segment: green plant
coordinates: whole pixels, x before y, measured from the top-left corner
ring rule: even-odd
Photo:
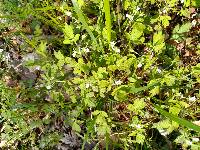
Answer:
[[[12,66],[9,61],[6,62],[5,73],[2,73],[1,88],[1,146],[5,148],[26,149],[32,147],[36,149],[49,149],[55,147],[62,135],[62,131],[51,126],[57,121],[64,126],[69,125],[72,129],[82,140],[82,150],[89,143],[95,143],[94,149],[159,149],[163,147],[167,149],[185,149],[189,148],[194,149],[199,147],[199,126],[191,122],[198,121],[199,101],[199,47],[197,30],[199,23],[194,24],[193,14],[199,15],[196,9],[199,5],[198,1],[193,0],[189,1],[167,0],[168,1],[150,0],[141,1],[137,0],[132,1],[128,0],[121,1],[117,0],[94,0],[86,1],[82,0],[62,1],[16,1],[12,3],[7,0],[1,3],[4,7],[1,11],[2,16],[6,21],[1,27],[2,32],[8,32],[7,36],[1,37],[21,53],[34,52],[40,58],[23,62],[21,65],[30,70],[36,67],[41,69],[32,71],[38,75],[33,84],[27,85],[23,78],[17,79],[20,75]],[[2,77],[6,75],[16,81],[16,86],[8,86],[7,81]],[[23,45],[12,44],[14,36],[23,39]],[[6,28],[16,25],[16,29],[10,35]],[[2,63],[7,53],[2,51]],[[10,47],[9,53],[13,52]]]

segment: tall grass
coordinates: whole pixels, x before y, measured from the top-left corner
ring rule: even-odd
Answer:
[[[153,105],[162,115],[172,120],[173,121],[174,121],[181,125],[194,130],[200,132],[200,126],[196,125],[195,124],[184,119],[178,117],[170,113],[169,113],[161,108],[160,106],[154,105]]]
[[[98,48],[98,44],[96,39],[94,35],[88,25],[84,17],[83,13],[80,8],[76,0],[72,0],[72,1],[74,8],[75,11],[77,15],[80,22],[82,23],[83,27],[88,33],[93,41],[93,47]]]
[[[106,22],[105,22],[107,33],[106,31],[107,35],[107,40],[110,46],[111,38],[111,20],[110,9],[110,5],[109,0],[104,0],[104,4],[105,18]]]

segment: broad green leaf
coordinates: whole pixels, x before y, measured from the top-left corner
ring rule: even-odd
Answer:
[[[176,0],[168,0],[166,1],[170,7],[174,7],[175,5],[178,1]]]
[[[75,122],[72,124],[72,128],[74,131],[81,132],[81,129],[79,125]]]
[[[190,13],[188,8],[182,8],[180,11],[180,15],[184,16],[185,17],[189,18],[191,14]]]
[[[190,28],[191,30],[192,24],[193,23],[188,22],[186,23],[181,26],[180,27],[178,31],[178,33],[182,33],[189,32]]]
[[[153,35],[153,45],[158,45],[163,43],[164,41],[164,36],[161,31],[158,32]]]
[[[135,22],[137,23],[134,23],[133,28],[129,36],[129,33],[128,35],[130,39],[131,40],[137,44],[139,43],[143,43],[145,39],[144,39],[143,35],[144,33],[145,25],[139,22]]]
[[[140,144],[143,144],[145,140],[145,135],[140,133],[137,133],[136,138],[136,142]]]
[[[184,2],[184,7],[188,7],[191,6],[191,0],[186,0],[182,1]],[[197,0],[195,0],[195,1],[196,1]]]
[[[84,0],[79,0],[77,1],[79,6],[80,6],[81,9],[82,5],[83,7],[85,3]]]
[[[168,119],[164,119],[166,120],[162,120],[156,123],[154,123],[153,128],[157,128],[158,130],[162,129],[166,129],[170,128],[171,124],[171,121]]]
[[[110,133],[111,130],[109,125],[106,123],[109,121],[107,113],[105,111],[101,111],[97,110],[92,113],[95,117],[96,116],[95,124],[97,125],[97,133],[100,135],[104,135],[108,133]]]
[[[162,24],[164,27],[165,29],[168,25],[169,27],[169,20],[171,20],[171,17],[166,15],[164,16],[160,16],[160,21],[161,19]]]
[[[47,43],[45,42],[41,42],[39,46],[36,51],[37,53],[46,58],[47,57],[46,46]]]
[[[63,54],[59,51],[57,53],[55,50],[54,54],[56,58],[56,59],[60,60],[64,60],[65,58]]]
[[[96,106],[93,99],[92,99],[88,97],[87,96],[84,100],[86,106],[91,108]]]
[[[99,82],[98,80],[98,84],[100,88],[100,89],[108,87],[110,83],[108,82],[110,81],[104,80],[100,80]]]
[[[155,96],[155,95],[159,94],[160,90],[160,87],[159,86],[155,86],[154,89],[153,87],[151,91],[150,89],[151,96]]]
[[[169,113],[170,113],[174,115],[178,116],[179,112],[180,114],[181,108],[174,106],[169,108]]]
[[[30,124],[30,128],[33,130],[35,128],[42,126],[43,124],[42,120],[38,120],[36,121],[32,121]]]
[[[79,38],[80,35],[78,34],[74,35],[73,28],[71,25],[65,24],[65,28],[63,29],[65,41],[64,39],[63,43],[66,44],[73,44],[73,42],[76,42]]]
[[[98,110],[95,110],[92,114],[95,116],[100,114],[102,112]]]
[[[163,78],[161,82],[162,84],[165,83],[169,86],[171,86],[175,84],[176,78],[176,77],[169,74],[166,74]]]
[[[90,98],[95,96],[94,93],[95,92],[90,92],[86,94],[87,95],[85,96]]]
[[[127,92],[122,90],[117,90],[119,91],[115,92],[114,99],[118,101],[126,101],[128,97],[127,95],[129,94]]]
[[[72,39],[74,36],[73,29],[71,25],[65,24],[65,26],[64,30],[63,30],[66,36],[70,39]]]
[[[105,111],[101,111],[97,110],[92,113],[94,116],[99,115],[100,115],[104,117],[108,117],[107,113]]]
[[[184,34],[187,32],[189,32],[192,26],[192,23],[190,22],[188,22],[180,26],[178,23],[177,27],[176,25],[173,31],[172,39],[180,40],[184,38]]]
[[[136,101],[135,99],[133,104],[129,104],[128,106],[128,110],[135,112],[137,112],[143,109],[146,105],[146,102],[145,104],[144,99],[136,99]]]
[[[164,36],[161,31],[158,32],[153,35],[153,46],[154,50],[156,53],[160,53],[162,49],[163,49],[165,45],[164,40]]]

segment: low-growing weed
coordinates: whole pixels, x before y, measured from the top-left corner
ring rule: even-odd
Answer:
[[[199,140],[200,133],[199,120],[199,89],[200,85],[199,74],[200,70],[199,61],[199,14],[198,9],[200,5],[197,0],[182,1],[176,0],[161,1],[157,0],[122,0],[74,0],[70,1],[60,0],[30,1],[6,0],[1,2],[0,15],[0,36],[1,74],[0,89],[1,93],[0,110],[0,128],[1,132],[0,139],[0,147],[11,149],[54,149],[60,147],[59,142],[68,143],[68,148],[75,149],[126,149],[200,149]],[[65,127],[77,136],[77,145],[63,139],[68,134]]]

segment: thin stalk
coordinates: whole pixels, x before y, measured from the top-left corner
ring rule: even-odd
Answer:
[[[109,140],[109,135],[110,134],[106,133],[106,150],[109,150],[109,144],[110,138]]]
[[[109,48],[110,47],[111,37],[111,20],[110,9],[110,5],[109,0],[104,0],[104,4],[105,18],[106,22],[105,22],[107,33],[107,40],[109,44]]]
[[[98,44],[96,39],[88,25],[84,17],[83,13],[80,8],[77,2],[77,0],[72,0],[73,5],[76,13],[78,16],[79,21],[82,23],[83,27],[88,33],[93,41],[93,46],[94,48],[98,48]]]
[[[121,26],[120,23],[121,25],[121,20],[120,13],[121,9],[120,6],[121,8],[120,4],[120,0],[117,0],[117,18],[119,29],[120,37],[121,35]]]

